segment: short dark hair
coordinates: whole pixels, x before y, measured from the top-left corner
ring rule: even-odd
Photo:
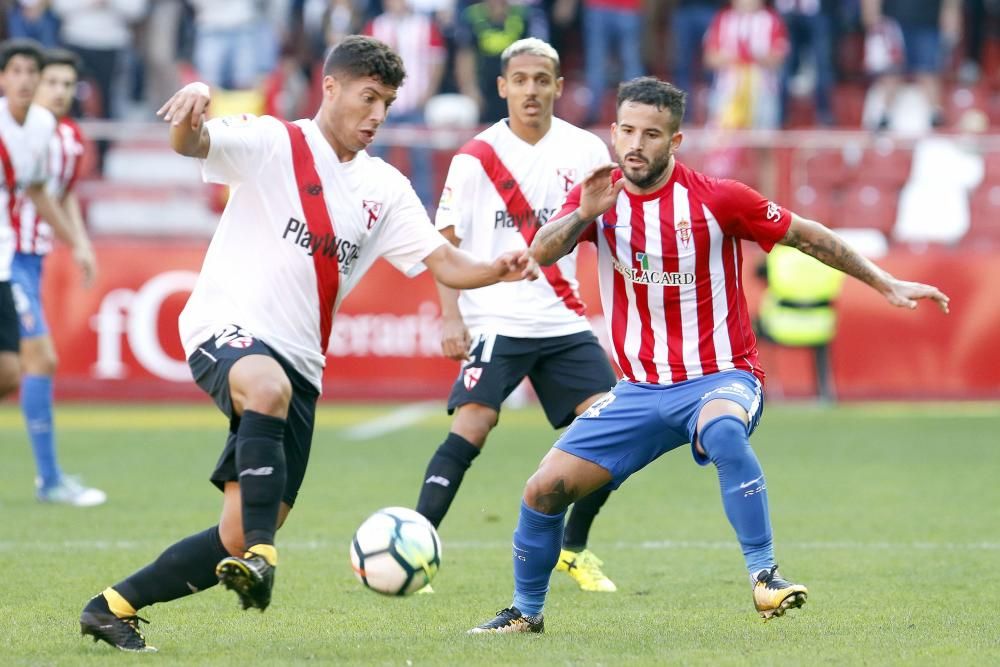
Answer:
[[[82,62],[78,54],[67,49],[61,48],[51,48],[44,52],[43,68],[52,65],[61,65],[71,67],[79,77],[81,72]]]
[[[43,52],[43,48],[41,44],[34,40],[26,38],[13,38],[0,43],[0,71],[5,70],[13,57],[18,56],[25,56],[34,59],[40,71],[44,61]]]
[[[323,68],[324,77],[339,72],[343,72],[354,78],[373,77],[390,87],[399,88],[406,76],[405,68],[400,56],[384,43],[369,36],[352,35],[340,42],[328,55]]]
[[[677,132],[685,112],[686,99],[687,95],[684,91],[669,83],[653,77],[646,76],[632,79],[619,85],[616,109],[620,109],[623,103],[628,102],[654,106],[659,110],[669,109],[672,117],[672,131]]]

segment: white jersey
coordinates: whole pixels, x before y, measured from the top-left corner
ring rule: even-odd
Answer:
[[[452,161],[437,212],[436,225],[440,231],[452,226],[461,241],[460,247],[481,259],[492,259],[504,252],[527,247],[540,226],[558,211],[567,193],[592,170],[610,161],[607,146],[597,136],[555,117],[546,135],[533,146],[514,135],[505,119],[492,125],[462,147]],[[538,338],[568,335],[589,329],[576,278],[576,251],[549,267],[542,267],[543,276],[536,281],[509,282],[461,292],[458,307],[471,334],[491,333],[520,338]]]
[[[352,161],[342,164],[313,121],[301,120],[290,126],[275,118],[244,115],[207,122],[211,148],[203,164],[203,179],[232,186],[231,195],[212,240],[196,285],[179,319],[180,336],[187,356],[194,354],[202,342],[228,325],[237,325],[269,345],[319,390],[333,314],[343,299],[379,256],[410,276],[423,270],[422,260],[447,241],[433,227],[407,179],[390,165],[361,151]],[[313,224],[314,220],[328,216],[326,230]],[[296,129],[302,143],[298,149],[292,147]],[[313,164],[319,183],[309,176]]]
[[[15,239],[20,231],[20,214],[25,195],[24,191],[27,187],[45,182],[48,174],[48,147],[56,126],[56,120],[52,113],[37,105],[30,105],[24,124],[18,123],[10,113],[7,98],[0,98],[0,161],[2,165],[3,187],[0,191],[0,281],[10,280],[10,268],[15,246]]]

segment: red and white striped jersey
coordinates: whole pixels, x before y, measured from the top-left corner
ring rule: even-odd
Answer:
[[[606,144],[595,135],[554,117],[548,133],[534,145],[526,142],[513,133],[505,119],[493,124],[464,145],[452,160],[436,214],[436,225],[440,231],[452,226],[462,249],[481,259],[490,260],[507,251],[525,249],[541,226],[560,208],[568,192],[593,169],[610,162]],[[519,338],[543,338],[567,335],[590,329],[576,279],[576,252],[543,269],[543,276],[535,281],[506,282],[459,293],[459,309],[471,334],[490,333]]]
[[[431,16],[417,13],[398,15],[386,12],[372,19],[365,28],[364,33],[386,43],[398,53],[406,65],[407,77],[398,90],[392,110],[398,114],[415,111],[425,98],[436,91],[428,90],[431,85],[431,76],[434,66],[444,62],[446,55],[444,38]]]
[[[17,122],[11,113],[6,98],[0,98],[0,162],[2,181],[0,189],[0,281],[9,280],[11,262],[20,233],[21,218],[26,188],[45,182],[47,178],[47,148],[56,124],[56,118],[48,110],[36,104],[30,105],[23,123]]]
[[[79,175],[81,163],[84,152],[84,139],[78,126],[72,119],[62,118],[58,122],[48,147],[48,177],[46,189],[51,198],[58,203],[71,191]],[[21,209],[20,229],[16,241],[16,251],[20,253],[42,255],[48,254],[52,249],[54,233],[49,223],[39,217],[33,202],[26,198]]]
[[[659,191],[645,195],[634,195],[623,189],[615,205],[588,227],[580,239],[597,242],[600,292],[614,357],[626,378],[634,382],[671,384],[731,369],[747,370],[763,380],[742,282],[742,239],[755,241],[767,252],[786,234],[792,214],[738,181],[710,178],[676,162],[670,179]],[[579,206],[580,186],[573,189],[555,220],[575,210]],[[620,170],[614,170],[613,179],[623,178]]]

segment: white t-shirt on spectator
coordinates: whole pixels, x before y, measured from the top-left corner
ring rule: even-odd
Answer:
[[[191,296],[179,318],[180,337],[188,357],[209,337],[228,325],[238,325],[274,349],[319,389],[326,356],[321,344],[320,303],[316,263],[336,259],[340,281],[333,312],[378,257],[383,257],[399,270],[411,276],[423,270],[422,260],[447,241],[434,228],[407,179],[391,165],[360,151],[352,161],[342,163],[312,120],[295,121],[303,129],[321,183],[307,186],[316,190],[301,194],[294,169],[288,127],[270,116],[258,117],[245,115],[208,121],[211,146],[203,165],[203,179],[232,186],[232,191]],[[314,238],[309,234],[302,197],[322,194],[336,234],[331,238]]]

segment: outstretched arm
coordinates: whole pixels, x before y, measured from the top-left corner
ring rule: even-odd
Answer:
[[[791,223],[785,235],[778,243],[796,248],[826,264],[858,279],[867,284],[883,295],[891,304],[912,309],[916,308],[918,300],[927,298],[935,301],[944,312],[948,312],[949,298],[934,286],[899,280],[857,252],[835,233],[820,223],[803,218],[793,213]]]
[[[208,155],[211,140],[204,124],[205,114],[211,100],[209,86],[200,82],[195,82],[185,86],[177,92],[157,111],[157,115],[162,115],[165,121],[170,122],[170,140],[172,148],[181,155],[205,159]]]
[[[470,254],[448,243],[440,246],[422,261],[440,284],[456,289],[472,289],[491,285],[500,282],[507,282],[525,279],[534,280],[539,276],[538,266],[527,249],[519,251],[508,251],[490,262],[481,262]]]
[[[608,164],[595,170],[588,175],[581,184],[580,203],[577,209],[569,214],[542,226],[536,234],[530,248],[532,254],[539,264],[546,266],[552,265],[562,257],[572,252],[580,235],[588,225],[613,205],[625,183],[624,178],[612,183],[611,173],[618,165]]]

